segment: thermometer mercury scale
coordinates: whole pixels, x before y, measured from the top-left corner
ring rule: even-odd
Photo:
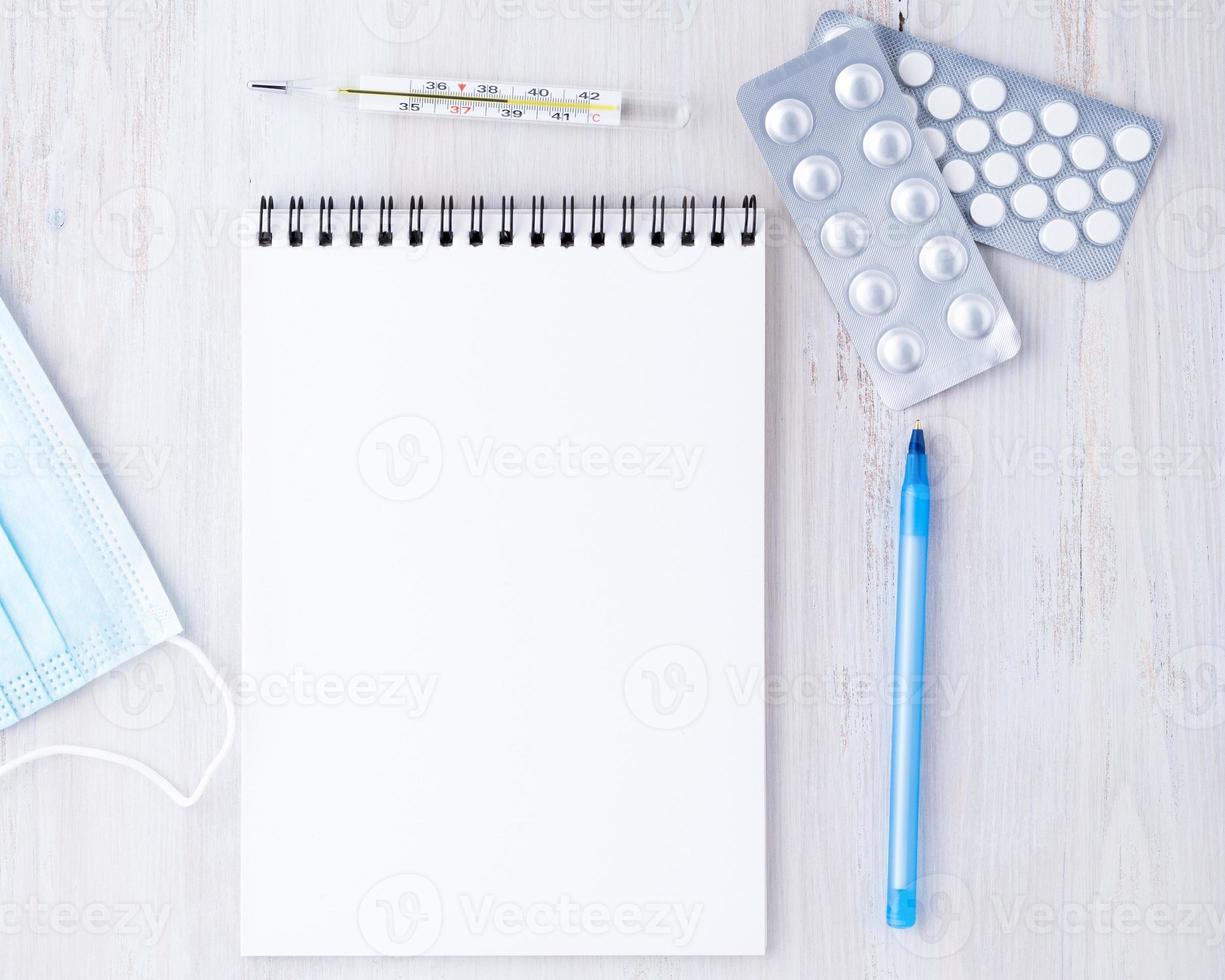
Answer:
[[[349,105],[359,110],[405,115],[565,125],[638,128],[681,128],[690,120],[688,103],[683,97],[647,94],[593,86],[516,83],[445,77],[418,78],[401,76],[364,75],[355,83],[340,83],[314,79],[248,82],[248,89],[311,98]]]

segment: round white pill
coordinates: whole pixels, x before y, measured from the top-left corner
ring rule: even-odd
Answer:
[[[1120,204],[1130,200],[1137,188],[1136,178],[1127,170],[1120,168],[1112,168],[1101,175],[1098,180],[1098,189],[1104,199],[1111,203]]]
[[[994,187],[1007,187],[1014,183],[1019,175],[1019,165],[1015,156],[1005,151],[1000,151],[990,155],[983,163],[981,168],[984,179]]]
[[[967,88],[967,94],[970,102],[977,109],[984,112],[992,112],[1000,108],[1006,98],[1007,90],[1003,81],[994,76],[982,76],[972,81]]]
[[[896,165],[908,157],[912,148],[912,140],[908,129],[900,123],[893,120],[883,120],[870,126],[863,136],[862,145],[864,156],[874,165],[882,168]]]
[[[848,288],[848,300],[853,309],[865,316],[877,316],[885,313],[894,306],[897,299],[898,289],[896,282],[891,276],[883,271],[874,269],[861,272],[852,278]]]
[[[835,161],[823,155],[812,155],[800,160],[793,173],[793,187],[799,196],[810,202],[818,202],[827,198],[839,189],[841,178],[841,173]]]
[[[907,105],[909,113],[912,119],[917,119],[919,110],[919,106],[917,100],[911,95],[907,93],[902,93],[902,97]]]
[[[918,261],[921,272],[930,281],[939,283],[948,282],[960,276],[968,266],[969,257],[965,245],[957,238],[946,235],[930,238],[920,249]]]
[[[925,349],[921,335],[912,328],[905,326],[895,326],[886,331],[879,338],[877,346],[877,358],[881,366],[892,373],[901,374],[912,372],[923,362]]]
[[[1079,176],[1073,176],[1065,179],[1056,186],[1054,193],[1056,201],[1063,210],[1069,212],[1079,212],[1085,210],[1091,202],[1093,197],[1093,191],[1089,183]]]
[[[846,25],[839,25],[829,29],[823,37],[823,43],[827,42],[848,32],[851,28]]]
[[[946,153],[947,149],[947,141],[944,135],[940,130],[933,127],[924,127],[920,131],[933,157],[938,159]]]
[[[787,98],[774,103],[766,113],[764,125],[767,135],[777,144],[792,144],[808,136],[813,127],[813,117],[810,109],[805,103],[797,99]]]
[[[1024,220],[1034,220],[1040,217],[1047,211],[1048,199],[1046,192],[1036,184],[1025,184],[1018,188],[1012,193],[1010,201],[1011,207],[1014,213]]]
[[[839,102],[847,109],[856,110],[866,109],[877,103],[884,93],[884,83],[880,73],[872,66],[861,62],[844,67],[835,78],[835,94]]]
[[[1034,123],[1032,117],[1024,111],[1014,110],[1003,115],[996,124],[997,132],[1001,140],[1005,143],[1012,146],[1020,146],[1029,140],[1034,132]]]
[[[908,178],[897,185],[891,195],[890,204],[893,215],[906,224],[921,224],[930,219],[939,209],[940,201],[938,192],[934,186],[924,178]]]
[[[957,115],[961,108],[962,102],[959,92],[954,88],[948,85],[939,85],[927,93],[925,104],[929,113],[938,120],[946,121],[951,119]]]
[[[955,298],[949,306],[946,315],[946,323],[952,332],[963,339],[974,340],[984,338],[995,325],[996,311],[992,303],[985,297],[976,293],[967,293]]]
[[[991,135],[989,126],[981,119],[975,117],[964,120],[955,127],[953,137],[956,144],[964,151],[968,153],[976,153],[981,151],[989,144]]]
[[[1107,148],[1104,142],[1096,136],[1086,135],[1075,140],[1070,147],[1069,155],[1074,165],[1082,171],[1089,171],[1097,169],[1104,163],[1107,155]]]
[[[942,175],[949,189],[955,193],[965,193],[973,187],[976,179],[974,168],[967,161],[960,159],[954,159],[945,164],[942,170]]]
[[[1026,167],[1034,177],[1045,179],[1052,177],[1059,172],[1063,165],[1063,157],[1061,151],[1054,143],[1044,142],[1035,145],[1026,151],[1025,158]]]
[[[1039,232],[1039,243],[1048,252],[1054,255],[1061,255],[1067,253],[1078,243],[1078,233],[1076,227],[1071,221],[1065,218],[1056,218],[1043,225]]]
[[[862,253],[870,240],[870,226],[862,216],[851,212],[839,212],[829,217],[822,226],[820,233],[821,244],[826,253],[835,258],[852,258]]]
[[[1044,130],[1051,136],[1060,137],[1067,136],[1075,130],[1079,122],[1079,113],[1075,106],[1068,102],[1060,100],[1045,105],[1040,112],[1039,117]]]
[[[902,54],[897,63],[897,73],[900,81],[904,84],[911,87],[919,87],[926,84],[932,77],[934,70],[934,64],[930,56],[920,50],[912,50]]]
[[[1085,236],[1089,241],[1097,245],[1103,246],[1111,244],[1117,240],[1122,230],[1122,222],[1114,212],[1104,209],[1099,209],[1090,213],[1083,222],[1083,228]]]
[[[1000,224],[1004,217],[1006,212],[1004,201],[997,195],[987,192],[978,194],[972,201],[970,207],[970,214],[973,221],[978,225],[985,228],[992,228]]]
[[[1137,125],[1122,127],[1114,134],[1113,143],[1116,153],[1120,159],[1126,162],[1136,162],[1144,159],[1152,149],[1152,139],[1148,131]]]

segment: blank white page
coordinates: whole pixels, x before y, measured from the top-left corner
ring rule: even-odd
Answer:
[[[304,247],[289,249],[279,213],[272,247],[243,247],[243,541],[242,944],[244,955],[762,954],[766,943],[764,722],[761,698],[744,694],[763,667],[764,245],[711,247],[703,212],[695,247],[677,248],[678,215],[669,215],[668,247],[653,249],[641,228],[635,247],[590,247],[581,213],[575,247],[559,247],[557,215],[549,214],[547,245],[529,247],[527,213],[517,215],[515,244],[499,248],[493,211],[482,248],[468,245],[466,212],[452,248],[438,245],[434,215],[427,216],[424,245],[410,248],[400,225],[394,245],[380,249],[369,226],[364,247],[317,247],[309,213]]]

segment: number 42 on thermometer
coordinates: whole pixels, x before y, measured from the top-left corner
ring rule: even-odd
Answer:
[[[612,127],[681,128],[689,121],[689,107],[684,97],[646,94],[592,86],[515,83],[441,77],[417,78],[400,76],[364,75],[355,83],[329,82],[316,79],[249,82],[248,87],[254,90],[304,96],[351,105],[359,110],[421,116],[531,122],[558,125],[588,125]]]

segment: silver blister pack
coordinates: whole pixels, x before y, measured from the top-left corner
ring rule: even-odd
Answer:
[[[1162,127],[1152,118],[833,9],[820,16],[810,44],[815,47],[856,27],[871,30],[917,112],[916,119],[977,241],[1087,279],[1102,279],[1114,272],[1162,137]]]
[[[901,410],[1014,356],[1020,345],[1018,332],[924,141],[878,44],[868,30],[853,30],[750,81],[739,88],[737,103],[832,299],[886,406]]]

